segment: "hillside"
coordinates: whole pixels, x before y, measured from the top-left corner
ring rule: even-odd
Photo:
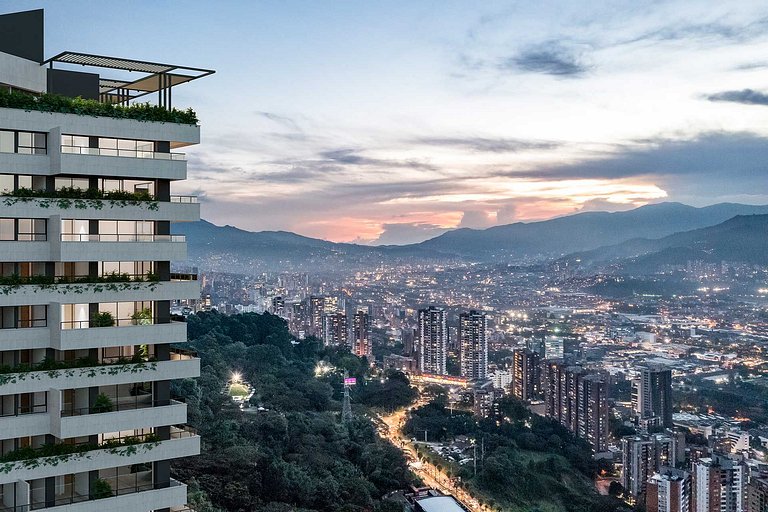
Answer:
[[[764,265],[768,265],[768,215],[740,215],[714,226],[678,233],[658,239],[637,238],[618,244],[580,253],[576,253],[565,258],[571,261],[580,260],[581,265],[587,267],[608,262],[619,263],[626,268],[637,272],[652,271],[662,265],[683,264],[691,260],[700,260],[708,262],[730,261]]]
[[[472,260],[504,261],[525,258],[545,259],[616,244],[635,238],[658,238],[681,232],[719,224],[737,215],[768,214],[768,206],[756,206],[726,203],[699,208],[676,203],[659,203],[623,212],[587,212],[540,222],[520,223],[494,227],[483,230],[459,229],[418,244],[422,248],[455,255]]]

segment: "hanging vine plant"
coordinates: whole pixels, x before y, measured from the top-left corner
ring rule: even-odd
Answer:
[[[157,362],[152,360],[145,361],[119,360],[114,363],[101,364],[90,360],[78,360],[73,363],[45,360],[37,366],[24,365],[11,368],[7,366],[0,367],[0,386],[27,381],[40,380],[46,377],[52,379],[63,377],[69,378],[80,377],[114,376],[125,373],[136,374],[157,370]],[[74,365],[90,365],[82,367],[71,367]]]
[[[101,292],[108,291],[117,292],[131,290],[137,291],[144,289],[154,291],[159,282],[159,276],[151,272],[140,276],[132,276],[113,272],[102,276],[94,277],[85,276],[81,277],[21,276],[15,274],[8,276],[0,276],[0,294],[8,295],[22,286],[34,286],[31,290],[35,293],[40,290],[51,291],[64,294],[82,294],[88,292]]]
[[[63,443],[43,445],[39,448],[24,448],[12,451],[0,458],[0,473],[7,474],[13,471],[34,469],[47,466],[57,466],[63,463],[92,458],[91,451],[102,450],[106,453],[123,457],[128,457],[140,453],[145,453],[160,445],[161,439],[156,434],[151,433],[141,437],[127,437],[121,440],[108,440],[101,444],[68,445]]]
[[[98,189],[85,189],[70,187],[66,187],[55,191],[37,190],[26,188],[20,188],[4,194],[3,202],[4,206],[12,206],[18,203],[36,202],[41,208],[78,209],[91,209],[102,210],[106,204],[111,208],[132,206],[143,207],[154,212],[159,209],[159,202],[146,192],[102,191]]]

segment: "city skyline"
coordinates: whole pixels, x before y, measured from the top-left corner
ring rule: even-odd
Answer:
[[[423,240],[455,227],[481,227],[597,209],[619,210],[668,199],[700,206],[725,201],[768,203],[767,183],[759,177],[766,155],[764,72],[768,64],[758,57],[768,46],[764,30],[768,9],[758,3],[720,6],[707,2],[680,2],[642,7],[620,2],[609,9],[570,3],[520,7],[497,1],[473,8],[457,3],[322,6],[296,2],[210,5],[199,1],[182,9],[138,3],[116,23],[101,12],[56,2],[6,2],[4,12],[45,7],[59,22],[49,24],[48,57],[64,50],[93,49],[102,54],[151,56],[170,61],[216,62],[218,73],[199,88],[180,87],[174,95],[175,106],[194,105],[204,122],[208,145],[189,151],[190,180],[183,192],[202,194],[202,216],[208,220],[252,230],[280,229],[337,241],[404,243]],[[210,28],[197,31],[192,45],[185,30],[204,23]],[[149,8],[158,16],[142,16]]]

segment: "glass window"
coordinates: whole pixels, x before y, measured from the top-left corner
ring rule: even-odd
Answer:
[[[4,131],[0,131],[0,152],[7,153],[13,153],[15,150],[15,133],[12,131]]]
[[[14,219],[0,219],[0,241],[11,241],[15,240],[15,224]]]
[[[46,154],[46,142],[47,136],[45,133],[33,132],[18,132],[18,153],[29,154]]]
[[[0,177],[0,192],[5,193],[14,191],[14,175],[1,174]]]

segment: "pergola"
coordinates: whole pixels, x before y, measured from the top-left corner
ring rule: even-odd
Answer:
[[[172,107],[172,87],[213,74],[212,70],[105,56],[66,51],[59,54],[45,61],[52,69],[55,63],[76,64],[84,66],[106,68],[116,70],[142,73],[143,76],[133,81],[104,78],[99,78],[99,94],[100,102],[125,105],[132,100],[153,93],[158,93],[158,105],[167,109]]]

